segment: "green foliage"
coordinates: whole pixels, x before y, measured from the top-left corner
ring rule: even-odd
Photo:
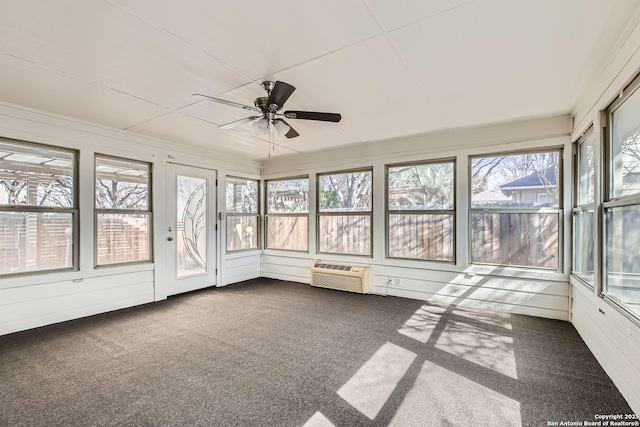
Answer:
[[[402,209],[449,208],[453,207],[454,183],[454,168],[452,162],[431,164],[413,165],[393,167],[389,169],[389,201],[392,206]]]
[[[326,191],[320,191],[319,196],[320,206],[324,209],[336,209],[341,207],[340,199],[337,192],[333,190]]]

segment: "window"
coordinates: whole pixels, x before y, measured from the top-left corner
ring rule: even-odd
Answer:
[[[334,253],[372,256],[371,235],[372,211],[372,170],[363,170],[339,172],[318,175],[318,189],[317,193],[318,201],[318,252]]]
[[[308,222],[309,202],[308,198],[309,188],[309,178],[297,178],[295,179],[288,179],[267,181],[266,188],[267,197],[266,206],[266,249],[279,249],[299,251],[308,251]]]
[[[95,262],[96,266],[137,262],[151,261],[151,175],[150,164],[132,160],[100,155],[95,156],[95,199],[96,255]]]
[[[77,225],[78,221],[76,173],[77,174],[76,162],[77,156],[75,151],[0,138],[0,275],[63,269],[72,269],[78,265]]]
[[[575,205],[573,211],[573,272],[590,284],[594,285],[594,262],[595,258],[594,237],[595,230],[594,217],[594,188],[595,184],[594,140],[593,132],[590,131],[578,140],[575,165],[574,185],[575,191]]]
[[[639,83],[635,83],[627,90],[628,94],[612,105],[609,111],[610,132],[607,147],[608,192],[603,206],[604,214],[605,251],[604,262],[604,291],[606,295],[636,315],[640,317],[640,253],[637,246],[640,241],[640,120],[637,116],[640,112],[640,92],[636,91]]]
[[[258,222],[259,216],[258,205],[258,181],[241,178],[227,177],[226,186],[226,203],[227,221],[226,219],[227,252],[258,248]]]
[[[550,151],[521,154],[506,154],[489,157],[475,157],[471,159],[471,210],[471,261],[477,263],[544,268],[558,270],[560,266],[560,244],[561,192],[558,184],[562,182],[561,175],[561,150]],[[546,197],[540,197],[539,193],[544,193]]]
[[[454,206],[455,170],[453,161],[387,166],[387,257],[455,262],[455,257],[455,210]]]

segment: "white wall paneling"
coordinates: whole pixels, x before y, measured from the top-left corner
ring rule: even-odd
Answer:
[[[222,154],[215,154],[172,142],[155,139],[112,128],[0,102],[0,136],[38,143],[75,149],[79,151],[79,167],[80,263],[78,271],[13,276],[0,279],[0,334],[7,333],[167,298],[166,255],[167,250],[166,183],[166,166],[168,161],[204,168],[217,170],[223,185],[226,174],[245,176],[260,179],[260,165],[256,162]],[[110,266],[94,269],[93,249],[94,245],[94,153],[122,157],[152,163],[153,233],[153,263]],[[218,284],[222,283],[222,271],[228,268],[229,272],[224,278],[224,284],[260,276],[260,253],[255,251],[224,256],[224,222],[218,220]],[[224,206],[224,187],[218,187],[218,202]]]
[[[587,288],[576,279],[572,278],[572,322],[587,345],[623,395],[635,413],[640,413],[640,367],[637,362],[640,358],[640,328],[639,323],[630,320],[593,293],[591,289]]]
[[[71,280],[54,281],[35,285],[0,289],[0,335],[40,326],[150,302],[154,301],[153,270],[82,278]]]
[[[222,275],[222,285],[226,285],[242,281],[260,277],[261,273],[260,269],[261,257],[260,251],[252,250],[228,254],[226,255],[223,266],[219,271]]]
[[[605,299],[598,296],[602,274],[600,260],[595,263],[595,278],[596,286],[592,289],[585,286],[579,279],[571,277],[572,288],[571,320],[581,336],[636,413],[640,412],[640,370],[637,363],[640,358],[640,321],[631,320]],[[640,70],[640,15],[637,10],[626,27],[622,28],[618,42],[600,71],[588,85],[576,109],[572,140],[576,140],[593,123],[596,141],[595,150],[596,159],[602,159],[605,136],[602,127],[606,125],[605,113],[602,113]],[[596,179],[595,188],[604,189],[603,161],[595,164]],[[602,248],[601,236],[595,233],[595,248]],[[595,193],[597,205],[602,203],[602,194]],[[602,226],[600,218],[596,214],[596,226]]]
[[[334,170],[373,166],[373,207],[374,217],[372,258],[317,253],[315,245],[310,245],[309,253],[295,253],[265,249],[262,262],[262,276],[309,283],[309,268],[315,259],[372,266],[372,292],[482,309],[539,316],[565,320],[569,320],[569,303],[568,262],[560,266],[561,272],[474,265],[469,264],[468,202],[469,156],[486,153],[538,149],[546,147],[569,147],[570,117],[562,116],[451,131],[317,152],[312,155],[304,154],[272,158],[264,163],[265,179],[309,173],[313,190],[316,174]],[[456,264],[409,260],[385,259],[385,165],[402,162],[440,159],[455,158],[457,175],[456,202]],[[570,158],[565,152],[565,184],[569,183]],[[569,228],[566,222],[561,230],[563,242],[569,242]],[[565,192],[565,210],[570,211],[570,192]],[[310,218],[315,220],[317,207],[312,203],[310,207]],[[315,226],[310,226],[309,232],[310,242],[315,239]],[[394,284],[386,286],[391,277]]]
[[[621,28],[621,32],[615,47],[611,50],[606,62],[593,79],[586,87],[574,112],[574,127],[573,140],[577,139],[580,133],[584,132],[593,120],[598,111],[605,109],[615,98],[619,92],[630,82],[640,69],[640,55],[637,50],[640,45],[640,10],[636,10],[626,27]]]
[[[640,70],[640,11],[635,0],[529,3],[526,14],[509,0],[436,2],[398,1],[399,5],[379,0],[298,5],[282,17],[281,35],[298,34],[284,55],[267,38],[249,43],[246,34],[260,34],[260,24],[277,13],[265,3],[250,13],[241,5],[227,3],[220,14],[220,2],[189,9],[178,6],[148,7],[152,1],[78,2],[74,16],[57,6],[32,2],[6,2],[0,41],[0,88],[2,99],[29,107],[0,102],[0,136],[79,150],[80,270],[0,278],[0,334],[167,298],[166,165],[168,161],[218,171],[218,211],[224,210],[226,175],[263,179],[310,175],[309,199],[314,202],[316,173],[360,167],[373,167],[373,258],[317,254],[315,203],[310,204],[308,253],[263,250],[225,253],[226,221],[217,219],[218,286],[262,276],[309,283],[309,267],[316,259],[372,266],[372,292],[478,308],[569,320],[572,294],[573,323],[636,412],[640,412],[639,372],[640,327],[597,296],[598,284],[593,292],[577,282],[570,292],[569,277],[571,246],[571,143],[593,122],[599,132],[600,114]],[[561,264],[559,272],[473,265],[469,264],[469,155],[563,146],[564,183]],[[385,164],[456,157],[456,264],[385,259]],[[153,263],[93,268],[93,160],[95,152],[153,163]],[[341,112],[345,119],[338,125],[299,121],[300,138],[293,140],[278,139],[275,150],[247,130],[219,131],[217,126],[245,115],[222,106],[195,100],[189,95],[200,92],[244,103],[264,93],[258,82],[279,78],[299,87],[289,102],[289,108]],[[457,27],[456,37],[431,37]],[[41,108],[76,118],[29,109]],[[115,37],[111,29],[116,22],[121,30]],[[467,126],[500,121],[498,125]],[[264,169],[254,160],[264,158]],[[330,22],[336,31],[325,31]],[[105,126],[129,129],[137,134]]]
[[[306,283],[310,283],[310,268],[314,261],[306,256],[287,255],[277,251],[268,251],[268,249],[262,257],[262,276],[264,277]],[[268,254],[273,252],[277,254]]]
[[[437,132],[402,138],[392,139],[374,143],[355,144],[347,147],[318,151],[309,154],[280,156],[263,161],[264,165],[264,174],[266,179],[342,169],[398,162],[414,161],[432,158],[447,158],[463,155],[479,154],[518,149],[532,149],[547,146],[562,146],[568,138],[567,136],[571,129],[571,117],[567,115],[468,128],[464,128],[442,132]]]
[[[474,269],[459,269],[454,267],[437,269],[416,266],[408,267],[409,262],[378,262],[374,260],[351,257],[346,258],[322,254],[317,256],[324,261],[332,261],[370,266],[372,270],[371,279],[371,292],[375,294],[397,296],[428,301],[441,304],[455,304],[463,307],[536,316],[564,320],[569,320],[569,287],[565,276],[544,274],[537,277],[535,273],[518,278],[516,269],[503,269],[499,267]],[[269,254],[263,255],[262,276],[272,278],[306,283],[310,283],[310,268],[314,261],[307,256],[279,254],[269,250]]]
[[[568,320],[569,305],[568,300],[568,287],[566,282],[483,275],[471,273],[412,269],[398,267],[376,266],[372,289],[374,293],[407,297],[442,304],[451,304],[469,308],[529,315],[564,320]]]

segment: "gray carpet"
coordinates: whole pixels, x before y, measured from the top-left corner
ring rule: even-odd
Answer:
[[[631,413],[629,407],[570,323],[516,315],[486,314],[400,298],[353,294],[310,287],[302,284],[265,279],[258,279],[222,288],[197,291],[159,302],[0,337],[0,426],[303,426],[334,426],[505,425],[546,426],[548,421],[593,421],[596,413]]]

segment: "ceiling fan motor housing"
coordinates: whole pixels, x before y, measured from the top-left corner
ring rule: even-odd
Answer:
[[[254,100],[254,104],[256,107],[257,108],[263,112],[267,109],[267,105],[268,97],[259,97]]]
[[[340,122],[342,115],[335,113],[327,113],[307,111],[286,111],[279,113],[285,103],[296,89],[295,87],[287,83],[280,81],[275,82],[271,81],[265,81],[261,83],[267,93],[267,97],[259,97],[254,100],[254,107],[206,95],[194,94],[194,96],[202,96],[212,101],[236,107],[255,112],[261,114],[243,118],[218,127],[222,129],[228,129],[235,126],[252,122],[254,129],[259,130],[268,129],[270,124],[275,127],[279,134],[285,134],[285,138],[294,138],[300,135],[281,117],[289,119],[299,119],[332,122]]]

